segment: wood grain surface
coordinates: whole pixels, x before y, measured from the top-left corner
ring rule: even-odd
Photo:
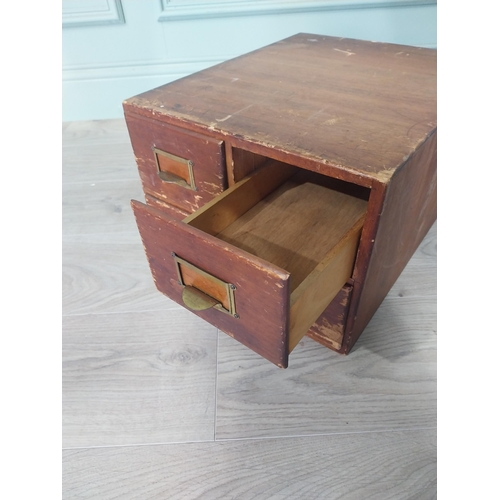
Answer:
[[[238,148],[234,148],[228,143],[226,143],[226,154],[229,150],[230,162],[228,161],[228,157],[226,156],[226,163],[228,163],[228,179],[231,185],[233,183],[241,180],[261,166],[267,159],[265,156],[258,155]]]
[[[62,191],[63,202],[62,207],[63,213],[62,222],[64,241],[69,242],[90,243],[91,239],[99,243],[106,241],[114,243],[137,243],[138,230],[135,226],[133,214],[130,205],[130,196],[137,198],[144,197],[138,179],[129,180],[71,183],[63,184]]]
[[[366,202],[328,188],[315,181],[317,177],[308,172],[302,171],[283,184],[219,233],[217,237],[231,244],[247,251],[288,271],[291,275],[291,293],[295,290],[313,271],[349,230],[363,215],[366,209]],[[265,173],[265,167],[261,171]]]
[[[63,202],[62,211],[63,233],[63,314],[76,314],[176,309],[178,305],[164,297],[158,295],[148,267],[130,206],[130,198],[142,198],[139,179],[131,148],[127,129],[123,120],[104,121],[67,123],[63,125]],[[124,155],[116,155],[116,150],[124,150]]]
[[[245,214],[268,195],[278,188],[292,175],[298,171],[295,167],[272,161],[268,161],[265,168],[261,169],[235,184],[191,215],[186,218],[184,222],[209,234],[216,236]]]
[[[128,135],[123,120],[64,124],[63,205],[64,236],[63,294],[64,298],[63,339],[63,498],[111,499],[174,498],[295,499],[432,499],[436,497],[435,433],[424,428],[435,427],[436,399],[435,361],[436,227],[432,227],[349,356],[344,357],[308,339],[303,339],[292,353],[293,362],[287,371],[279,370],[260,357],[216,330],[156,291],[134,223],[124,199],[137,193],[132,181],[138,182],[135,163],[118,154],[120,144],[127,148]],[[122,213],[113,209],[121,204]]]
[[[211,440],[214,434],[215,390],[217,329],[183,309],[167,311],[143,312],[115,314],[88,314],[63,317],[63,447],[71,447],[154,443],[163,442]]]
[[[124,105],[126,111],[139,113],[226,139],[238,147],[238,137],[254,145],[253,152],[327,174],[335,169],[335,176],[352,175],[369,186],[371,178],[385,183],[436,127],[436,51],[430,49],[306,34],[299,34],[127,100]]]
[[[364,432],[436,426],[436,354],[435,315],[431,312],[435,306],[435,299],[426,297],[404,298],[387,298],[349,356],[343,356],[320,345],[306,337],[299,344],[290,356],[289,368],[284,373],[262,363],[257,356],[226,336],[220,334],[218,357],[217,438],[226,439],[300,435],[322,433]]]
[[[63,498],[97,498],[101,500],[122,499],[158,499],[249,500],[253,499],[382,500],[430,500],[436,498],[436,434],[434,430],[414,430],[414,431],[303,437],[284,439],[245,440],[139,447],[78,450],[68,450],[63,453]]]
[[[139,175],[126,125],[124,120],[105,120],[90,122],[86,121],[78,122],[63,122],[62,177],[64,185],[71,183],[93,182],[128,180],[140,181]]]
[[[125,244],[106,242],[96,242],[98,236],[88,236],[88,242],[63,242],[63,314],[76,314],[154,310],[158,311],[179,308],[177,304],[158,293],[155,287],[142,245],[138,243]]]
[[[312,434],[324,432],[353,432],[420,427],[434,427],[436,423],[436,297],[435,228],[433,228],[417,250],[415,264],[412,260],[375,314],[364,333],[347,357],[329,350],[307,338],[303,339],[291,354],[289,367],[284,374],[262,363],[256,355],[245,349],[232,339],[220,335],[218,358],[217,438],[239,438]],[[417,269],[421,276],[420,280],[412,281]]]

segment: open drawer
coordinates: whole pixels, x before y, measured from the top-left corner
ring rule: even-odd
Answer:
[[[230,188],[182,221],[177,220],[159,209],[132,200],[132,206],[157,288],[173,300],[191,309],[198,315],[280,367],[287,368],[289,354],[319,317],[351,276],[367,204],[366,199],[347,193],[340,181],[269,159],[259,170]]]

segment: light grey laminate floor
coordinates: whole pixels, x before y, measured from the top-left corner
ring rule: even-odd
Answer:
[[[144,199],[124,121],[120,120],[67,123],[63,125],[63,491],[64,499],[397,499],[427,499],[436,498],[436,231],[433,227],[348,357],[344,357],[306,338],[294,349],[288,370],[280,370],[156,291],[128,201],[132,198]]]

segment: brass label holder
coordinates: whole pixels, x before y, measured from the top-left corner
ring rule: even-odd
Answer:
[[[196,191],[197,189],[195,183],[193,168],[193,161],[166,152],[153,146],[152,149],[154,156],[158,175],[162,181],[169,183],[178,185],[182,187]],[[160,157],[165,157],[171,162],[179,164],[177,170],[187,170],[187,180],[174,172],[166,171],[161,169],[160,161]]]
[[[204,310],[212,308],[232,316],[237,319],[239,318],[235,306],[234,292],[236,288],[233,284],[225,282],[221,280],[181,258],[172,252],[176,266],[179,284],[184,287],[182,297],[184,303],[190,310]],[[223,290],[226,296],[229,307],[227,310],[220,301],[201,290],[191,285],[186,284],[182,274],[181,265]]]

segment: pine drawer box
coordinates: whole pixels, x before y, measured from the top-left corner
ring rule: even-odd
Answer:
[[[124,111],[147,202],[131,201],[149,264],[158,290],[282,368],[287,368],[289,354],[305,334],[330,348],[347,355],[436,218],[436,51],[427,49],[306,34],[300,34],[124,101]]]

